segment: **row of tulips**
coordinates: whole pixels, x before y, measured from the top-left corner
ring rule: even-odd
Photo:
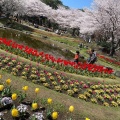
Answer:
[[[118,67],[120,67],[120,62],[114,60],[104,56],[105,55],[99,55],[98,53],[98,57],[102,60],[103,60],[108,63],[112,64]]]
[[[103,74],[108,74],[107,78],[108,76],[109,78],[109,75],[113,73],[113,69],[109,69],[103,66],[98,65],[94,64],[90,64],[84,63],[79,62],[79,64],[75,64],[74,62],[66,60],[60,59],[62,58],[57,58],[57,59],[51,55],[50,54],[46,54],[43,52],[39,52],[35,49],[29,47],[21,44],[17,44],[17,43],[11,40],[8,40],[4,38],[0,38],[0,48],[5,50],[11,53],[11,54],[13,53],[20,56],[24,57],[31,60],[31,61],[35,61],[42,64],[47,65],[56,69],[57,69],[68,72],[84,75],[88,76],[91,75],[89,76],[94,76],[98,77],[98,76],[100,77],[105,75]]]
[[[1,63],[0,65],[2,70],[9,72],[14,75],[16,76],[20,76],[24,79],[31,81],[37,84],[40,84],[55,91],[64,93],[77,98],[82,99],[86,101],[91,102],[98,104],[103,105],[107,102],[109,105],[110,106],[114,106],[110,103],[113,101],[118,105],[115,106],[119,106],[120,105],[119,103],[120,85],[106,85],[103,83],[105,82],[96,84],[89,81],[85,83],[85,82],[79,80],[75,80],[68,78],[67,77],[64,73],[50,72],[47,71],[37,67],[34,67],[30,64],[25,64],[24,62],[20,62],[14,59],[4,56],[0,63]],[[99,89],[102,94],[99,95],[98,93]],[[109,96],[109,98],[105,99],[107,98],[104,96]],[[99,98],[100,96],[101,98],[101,99]],[[115,99],[113,98],[114,96],[115,98]],[[102,102],[101,100],[102,98]]]
[[[34,92],[36,96],[32,102],[30,103],[32,104],[25,104],[24,99],[29,98],[28,97],[27,92],[29,89],[29,87],[27,86],[23,86],[22,88],[22,92],[17,93],[13,92],[12,93],[11,87],[12,89],[11,83],[11,79],[7,79],[5,82],[0,84],[0,104],[1,102],[0,107],[7,109],[7,113],[11,112],[10,113],[11,115],[10,117],[9,115],[9,120],[17,119],[15,120],[27,120],[25,119],[34,120],[42,120],[47,119],[49,120],[49,116],[50,118],[50,120],[56,120],[59,119],[59,115],[57,111],[54,111],[54,109],[52,105],[53,104],[53,100],[50,98],[48,98],[46,102],[47,102],[47,106],[46,111],[44,111],[45,109],[46,108],[42,109],[39,108],[44,108],[40,106],[38,102],[39,102],[36,98],[38,99],[38,93],[40,92],[40,88],[35,88]],[[0,119],[3,120],[7,120],[8,118],[6,118],[6,114],[4,114],[4,109],[0,111]],[[74,110],[74,106],[71,105],[68,109],[71,115]],[[68,118],[72,120],[72,118],[71,116],[67,116],[70,117]],[[89,118],[85,118],[85,120],[90,120]],[[0,75],[0,79],[2,79],[2,75]],[[24,95],[24,98],[23,97]],[[9,109],[10,107],[10,110]]]

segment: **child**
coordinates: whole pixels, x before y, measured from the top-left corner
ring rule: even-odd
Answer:
[[[78,65],[79,59],[79,51],[76,51],[76,52],[74,59],[74,63],[75,61]]]

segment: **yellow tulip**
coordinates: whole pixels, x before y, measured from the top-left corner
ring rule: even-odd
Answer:
[[[91,120],[88,118],[84,119],[87,120]]]
[[[50,104],[52,103],[52,99],[50,98],[48,98],[47,103]]]
[[[2,77],[2,75],[0,75],[0,80]]]
[[[39,88],[35,88],[35,93],[39,93],[40,89]]]
[[[10,79],[7,79],[6,82],[7,85],[10,85],[11,81]]]
[[[4,88],[4,86],[2,85],[0,85],[0,90],[1,92]]]
[[[14,93],[12,95],[12,100],[16,100],[17,99],[17,95],[18,94]]]
[[[18,110],[14,108],[15,109],[12,109],[11,113],[13,117],[18,117],[19,115],[19,114]]]
[[[25,91],[29,90],[28,89],[28,86],[24,86],[22,89]]]
[[[70,112],[73,112],[74,110],[74,106],[70,106],[69,109]]]
[[[58,113],[57,112],[53,112],[52,115],[52,119],[55,120],[58,118]]]
[[[32,109],[35,110],[38,108],[38,104],[36,103],[32,103]]]

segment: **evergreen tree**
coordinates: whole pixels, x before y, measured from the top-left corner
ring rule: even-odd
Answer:
[[[60,5],[63,6],[63,2],[62,4],[61,0],[41,0],[47,5],[48,5],[54,9],[58,9],[59,4]]]

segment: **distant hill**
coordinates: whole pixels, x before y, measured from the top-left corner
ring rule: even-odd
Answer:
[[[63,5],[62,1],[60,0],[40,0],[43,2],[47,5],[48,5],[54,9],[58,9],[58,6],[64,6],[66,8],[70,8],[67,6]]]

